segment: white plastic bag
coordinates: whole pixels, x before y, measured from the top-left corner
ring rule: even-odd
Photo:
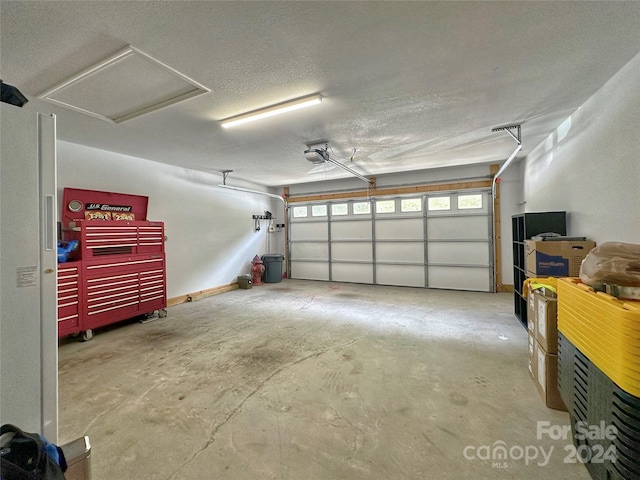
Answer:
[[[595,288],[601,285],[606,284],[634,287],[640,287],[640,245],[617,242],[607,242],[593,249],[582,262],[579,275],[582,282]]]

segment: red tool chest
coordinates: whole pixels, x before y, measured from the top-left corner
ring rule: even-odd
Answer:
[[[157,312],[159,317],[166,317],[166,270],[164,246],[164,223],[144,220],[106,220],[86,219],[96,217],[95,211],[103,205],[113,209],[115,204],[122,210],[137,199],[121,194],[110,194],[106,192],[76,191],[69,192],[65,189],[64,206],[69,202],[75,202],[74,209],[80,211],[78,204],[90,206],[92,215],[69,220],[63,227],[64,241],[77,240],[80,245],[73,258],[78,260],[58,265],[58,296],[59,336],[82,332],[85,340],[91,339],[94,329],[126,319]],[[102,194],[101,201],[107,196],[120,195],[115,200],[107,203],[86,200],[87,194],[93,200],[97,194]],[[119,218],[138,218],[146,216],[146,200],[143,212],[127,212]],[[74,278],[76,296],[74,305],[73,288]]]

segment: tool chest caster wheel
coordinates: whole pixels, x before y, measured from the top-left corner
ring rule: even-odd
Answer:
[[[162,309],[158,310],[158,316],[159,318],[163,318],[167,317],[167,310],[165,309]]]
[[[81,334],[81,340],[84,341],[90,341],[93,337],[94,336],[93,331],[92,329],[90,329],[83,331]]]

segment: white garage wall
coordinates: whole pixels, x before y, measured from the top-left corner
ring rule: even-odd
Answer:
[[[166,246],[167,268],[167,294],[170,298],[224,285],[234,282],[239,274],[249,273],[252,256],[268,253],[282,253],[284,249],[284,233],[267,234],[267,224],[263,220],[260,232],[255,232],[252,215],[264,214],[266,209],[279,219],[275,223],[285,223],[282,202],[259,195],[221,189],[216,186],[221,183],[222,174],[208,174],[66,142],[58,141],[58,184],[60,202],[64,186],[149,196],[148,220],[164,221],[168,239]],[[230,180],[226,183],[245,188],[264,191],[263,187]]]
[[[544,143],[537,147],[526,159],[524,178],[524,198],[527,212],[554,210],[566,210],[568,214],[568,235],[585,236],[597,242],[616,241],[640,243],[640,136],[640,54],[638,54],[556,130]]]
[[[500,231],[501,235],[502,249],[501,261],[502,281],[502,285],[513,285],[513,262],[512,239],[512,232],[511,219],[513,215],[519,214],[524,212],[522,166],[524,161],[514,163],[504,171],[500,179],[500,192],[501,226]]]

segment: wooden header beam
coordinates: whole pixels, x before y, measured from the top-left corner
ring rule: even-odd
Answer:
[[[402,187],[397,187],[382,189],[373,188],[369,190],[354,191],[329,194],[324,194],[287,197],[287,203],[307,202],[331,200],[340,200],[344,199],[393,195],[400,195],[416,193],[422,193],[455,190],[460,190],[486,188],[491,188],[492,184],[492,180],[481,180],[466,182]]]

